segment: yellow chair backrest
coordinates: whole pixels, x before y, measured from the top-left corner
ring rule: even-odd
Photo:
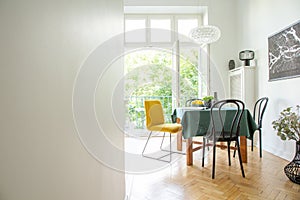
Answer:
[[[146,124],[147,128],[148,128],[155,125],[163,124],[165,123],[163,109],[160,101],[158,100],[145,100],[144,103],[146,118]]]

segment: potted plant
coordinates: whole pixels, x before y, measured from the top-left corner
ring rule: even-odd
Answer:
[[[202,98],[204,102],[205,107],[206,107],[210,108],[212,104],[212,100],[215,98],[212,96],[206,96]]]
[[[276,120],[272,122],[273,128],[277,131],[277,135],[283,140],[295,140],[296,144],[296,151],[294,159],[284,168],[285,173],[290,180],[298,184],[300,184],[300,121],[299,110],[300,106],[298,105],[296,106],[297,112],[293,112],[291,107],[289,107],[285,109],[280,113],[280,117]]]

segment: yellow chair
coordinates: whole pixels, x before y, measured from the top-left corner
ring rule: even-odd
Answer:
[[[164,115],[162,106],[160,101],[158,100],[146,100],[145,99],[144,104],[146,119],[146,126],[150,133],[147,140],[142,153],[142,156],[149,158],[158,160],[166,162],[171,162],[172,158],[171,156],[173,152],[174,153],[184,154],[184,153],[171,150],[171,134],[173,134],[177,133],[182,130],[182,128],[181,124],[177,124],[165,123]],[[144,153],[146,149],[147,145],[152,134],[152,132],[162,132],[164,133],[160,148],[163,151],[170,152],[167,154],[157,158],[145,155]],[[170,132],[170,143],[169,150],[164,150],[162,147],[166,132]],[[168,161],[161,159],[169,155],[170,159]]]

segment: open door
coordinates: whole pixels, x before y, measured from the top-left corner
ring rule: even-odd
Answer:
[[[172,84],[172,106],[173,110],[177,107],[179,107],[180,101],[180,87],[179,83],[180,71],[180,53],[179,40],[176,40],[173,45],[172,50]]]

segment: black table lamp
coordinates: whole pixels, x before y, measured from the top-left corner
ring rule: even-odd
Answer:
[[[250,66],[250,60],[254,59],[254,51],[248,50],[243,50],[245,51],[241,51],[239,54],[239,59],[245,62],[245,66]]]

